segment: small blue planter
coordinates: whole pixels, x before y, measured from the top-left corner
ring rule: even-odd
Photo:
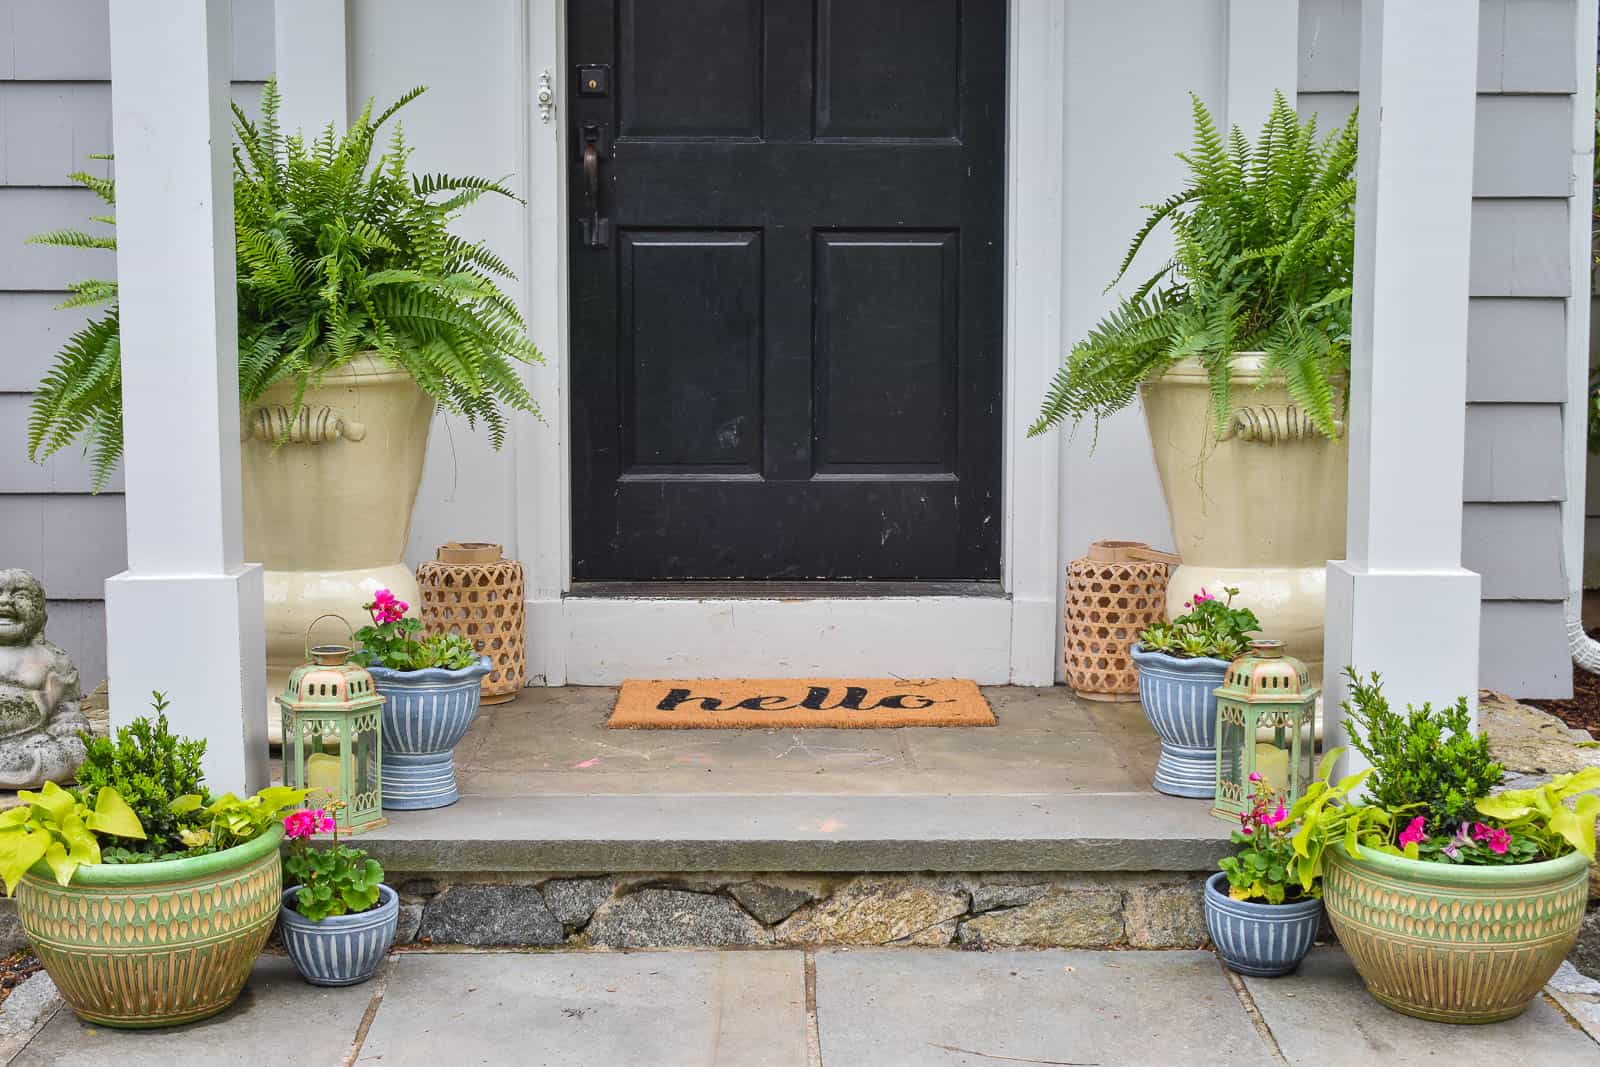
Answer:
[[[399,671],[375,665],[368,668],[380,693],[386,698],[382,714],[382,805],[384,809],[415,810],[448,806],[459,799],[452,749],[461,739],[480,708],[481,680],[492,668],[491,658],[482,655],[477,664],[460,670],[428,669],[417,671]]]
[[[1230,662],[1212,658],[1183,658],[1146,651],[1136,642],[1129,651],[1138,669],[1140,698],[1145,714],[1160,738],[1161,748],[1153,788],[1168,795],[1192,798],[1214,798],[1216,781],[1216,689],[1222,685]]]
[[[1206,881],[1204,906],[1207,928],[1218,954],[1227,966],[1240,974],[1264,977],[1280,976],[1294,971],[1310,950],[1319,928],[1323,907],[1321,899],[1316,898],[1278,905],[1234,900],[1228,895],[1226,873],[1218,872]]]
[[[368,981],[394,942],[398,917],[398,895],[389,885],[380,884],[378,906],[366,912],[329,917],[314,923],[293,909],[299,886],[284,890],[281,898],[280,933],[288,953],[298,972],[309,983],[322,986],[346,986]]]

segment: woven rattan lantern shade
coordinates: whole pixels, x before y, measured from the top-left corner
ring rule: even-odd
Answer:
[[[1142,629],[1165,618],[1165,603],[1170,567],[1178,558],[1155,550],[1140,542],[1102,541],[1092,543],[1086,556],[1070,562],[1067,578],[1064,655],[1066,682],[1083,698],[1110,701],[1134,701],[1138,699],[1138,675],[1128,651]]]
[[[526,677],[524,572],[521,563],[504,559],[499,544],[450,542],[437,550],[437,560],[423,563],[416,572],[421,590],[420,618],[427,633],[456,632],[472,642],[478,651],[491,657],[494,669],[482,681],[482,704],[498,704],[511,700],[523,686]]]

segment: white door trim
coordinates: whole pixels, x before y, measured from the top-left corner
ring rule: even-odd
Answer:
[[[516,420],[513,433],[518,551],[528,573],[529,675],[548,684],[608,684],[632,676],[849,674],[964,675],[989,683],[1050,684],[1054,681],[1059,609],[1060,446],[1057,437],[1028,441],[1024,432],[1063,350],[1062,294],[1065,47],[1063,6],[1054,0],[1009,0],[1005,338],[1004,342],[1003,597],[898,597],[791,601],[569,597],[571,562],[568,276],[565,113],[567,100],[566,0],[526,0],[525,138],[529,196],[525,291],[531,329],[548,362],[525,375],[544,412],[544,421]],[[541,73],[547,69],[556,94],[555,115],[547,125],[531,103]]]

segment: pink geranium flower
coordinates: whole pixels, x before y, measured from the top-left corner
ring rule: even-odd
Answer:
[[[1411,844],[1419,844],[1428,838],[1425,829],[1425,818],[1421,816],[1416,816],[1401,833],[1398,840],[1401,848]]]
[[[1502,828],[1491,827],[1483,823],[1479,822],[1474,824],[1472,831],[1473,840],[1485,845],[1496,854],[1506,854],[1511,840],[1509,832]]]
[[[317,830],[317,821],[313,812],[305,810],[297,810],[284,817],[284,830],[285,836],[291,839],[309,839]]]
[[[1267,813],[1263,813],[1262,820],[1267,826],[1274,826],[1284,821],[1287,817],[1288,813],[1283,803],[1280,801],[1274,810]]]
[[[1206,601],[1214,600],[1215,598],[1205,587],[1201,587],[1197,593],[1193,596],[1193,603],[1197,605]]]
[[[390,589],[378,589],[374,594],[372,602],[366,605],[376,624],[381,625],[396,622],[403,618],[405,613],[409,608],[409,604],[396,598]]]

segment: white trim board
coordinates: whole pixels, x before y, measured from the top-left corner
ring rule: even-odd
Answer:
[[[525,299],[533,332],[548,363],[525,374],[546,421],[516,420],[514,428],[517,548],[528,572],[529,676],[548,684],[610,684],[626,676],[860,674],[963,675],[988,683],[1053,684],[1056,670],[1060,447],[1056,440],[1026,442],[1024,429],[1063,351],[1060,273],[1063,248],[1064,11],[1056,0],[1009,0],[1005,344],[1004,348],[1003,585],[1007,597],[818,598],[803,601],[569,597],[571,567],[570,421],[565,111],[567,88],[566,0],[527,0],[525,95],[531,102],[541,72],[549,69],[556,96],[555,117],[546,125],[532,106],[524,109],[530,196]]]

